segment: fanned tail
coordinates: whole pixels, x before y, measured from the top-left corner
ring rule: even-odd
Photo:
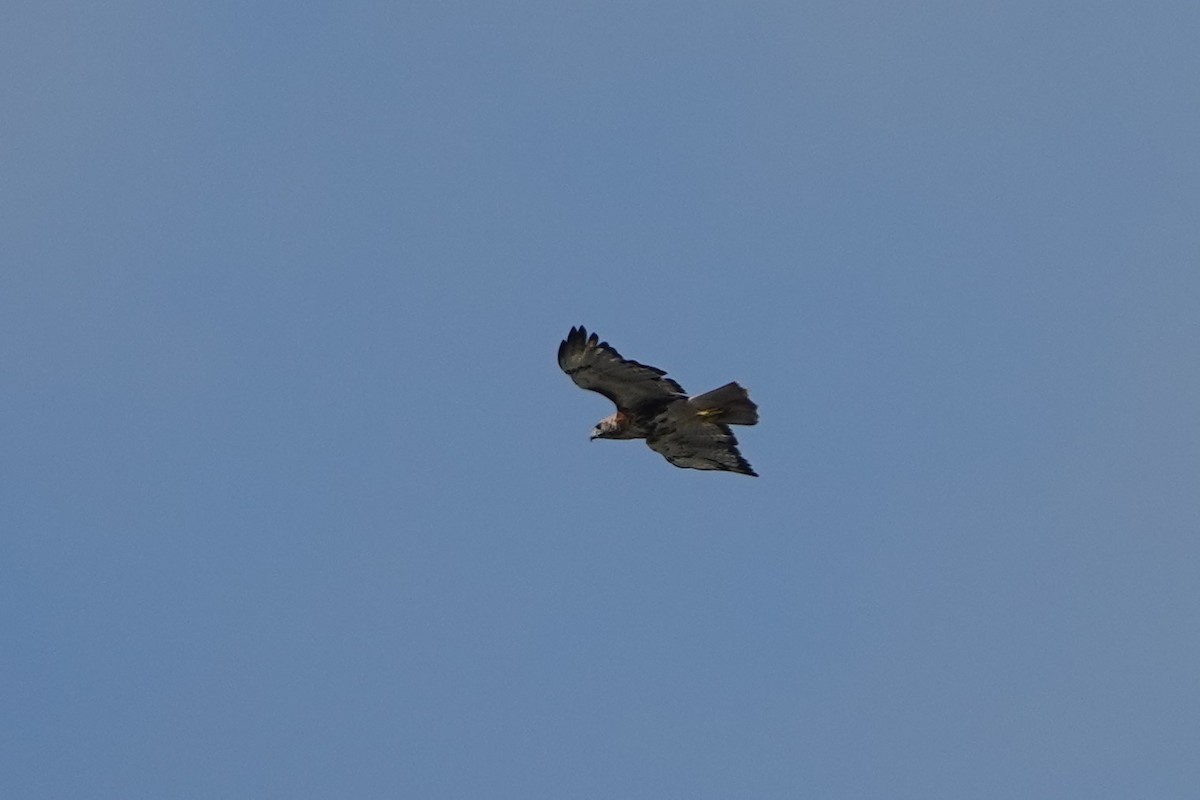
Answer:
[[[757,406],[749,397],[747,390],[734,381],[688,400],[689,404],[695,408],[698,416],[718,423],[740,425],[755,425],[759,420]]]

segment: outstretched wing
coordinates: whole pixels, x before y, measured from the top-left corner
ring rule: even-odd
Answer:
[[[709,421],[689,403],[675,403],[665,409],[652,420],[647,441],[648,446],[675,466],[682,468],[729,471],[754,476],[758,475],[738,451],[736,438],[727,425]]]
[[[581,388],[599,392],[614,402],[619,409],[633,409],[646,403],[686,397],[681,385],[665,376],[665,371],[625,359],[606,342],[601,342],[595,333],[588,335],[583,326],[572,329],[557,351],[560,368]]]

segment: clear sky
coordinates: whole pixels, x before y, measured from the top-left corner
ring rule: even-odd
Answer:
[[[8,3],[0,30],[0,795],[7,798],[1056,798],[1195,798],[1200,780],[1200,6],[1196,2],[836,2]],[[609,402],[575,388],[554,362],[559,339],[584,323],[629,357],[664,368],[693,393],[738,379],[761,406],[762,424],[738,432],[759,479],[675,469],[639,442],[587,441]]]

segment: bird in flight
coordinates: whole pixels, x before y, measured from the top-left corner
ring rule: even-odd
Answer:
[[[758,421],[757,406],[739,384],[732,382],[706,393],[689,398],[677,382],[665,376],[665,371],[624,358],[611,346],[581,326],[572,328],[558,349],[558,362],[562,370],[580,387],[600,393],[616,404],[616,412],[598,423],[591,433],[591,439],[645,439],[649,447],[675,466],[682,468],[728,471],[753,476],[758,475],[740,453],[729,425],[755,425]]]

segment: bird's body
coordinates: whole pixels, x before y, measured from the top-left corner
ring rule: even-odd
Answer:
[[[579,387],[602,393],[616,404],[617,412],[597,424],[590,438],[623,439],[646,439],[648,446],[676,466],[683,468],[729,471],[755,476],[755,472],[737,449],[737,441],[728,426],[733,424],[754,425],[758,422],[757,406],[738,383],[731,383],[690,399],[678,383],[667,377],[665,371],[622,358],[616,350],[580,326],[572,329],[557,351],[559,365]]]

